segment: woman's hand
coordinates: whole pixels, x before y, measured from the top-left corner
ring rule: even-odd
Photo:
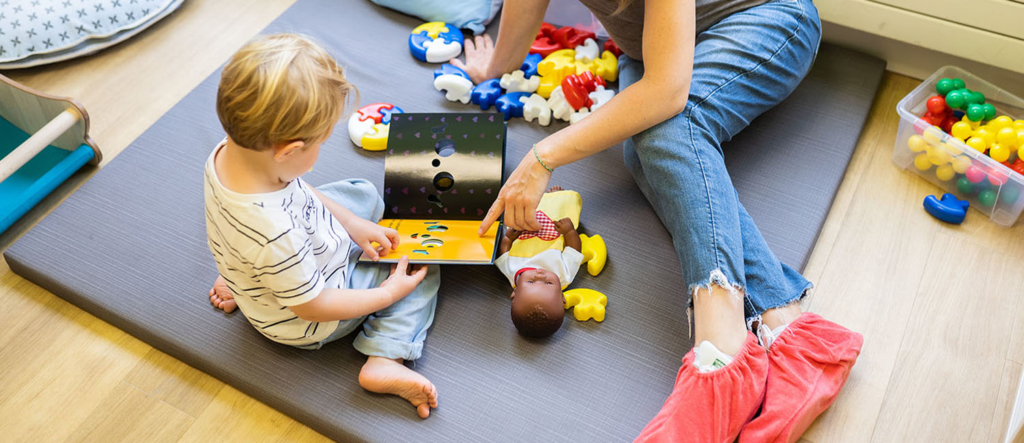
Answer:
[[[465,71],[470,77],[474,84],[478,84],[489,79],[488,74],[488,70],[494,54],[494,44],[490,35],[485,34],[474,38],[466,38],[464,43],[465,63],[458,59],[452,59],[449,63]]]
[[[382,256],[386,256],[393,249],[398,247],[399,243],[399,236],[396,230],[384,227],[361,218],[354,217],[345,227],[353,241],[364,251],[371,260],[376,261]],[[374,247],[373,242],[380,246]]]
[[[552,174],[536,159],[532,150],[524,158],[503,186],[496,200],[490,209],[480,227],[479,234],[483,235],[503,212],[505,215],[504,224],[520,231],[532,231],[539,230],[540,226],[536,219],[536,210],[541,198],[548,186]]]

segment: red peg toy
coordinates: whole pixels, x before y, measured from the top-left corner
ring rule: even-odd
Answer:
[[[606,40],[603,46],[603,49],[612,53],[617,57],[622,56],[622,51],[612,39]],[[943,103],[944,105],[944,100]]]
[[[572,27],[565,26],[552,32],[551,38],[565,49],[573,49],[583,44],[584,41],[589,38],[596,40],[596,36],[593,32],[585,31],[580,31]]]
[[[562,92],[566,101],[574,110],[578,110],[584,107],[590,107],[592,104],[586,85],[580,75],[569,75],[562,80],[561,84]]]

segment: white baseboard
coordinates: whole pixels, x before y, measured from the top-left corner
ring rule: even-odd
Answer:
[[[1024,74],[1015,72],[902,42],[828,22],[823,21],[823,40],[860,51],[886,60],[888,70],[915,78],[924,79],[945,65],[956,65],[986,80],[1019,97],[1024,97]]]

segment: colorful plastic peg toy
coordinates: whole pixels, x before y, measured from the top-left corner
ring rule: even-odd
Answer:
[[[436,90],[446,92],[445,98],[450,101],[459,101],[465,104],[469,103],[471,99],[471,92],[474,87],[473,83],[469,79],[453,74],[444,74],[435,78],[433,84]]]
[[[603,49],[612,53],[616,57],[622,56],[622,51],[613,40],[610,39],[606,41],[603,46]]]
[[[541,27],[529,51],[530,54],[539,54],[542,58],[547,56],[551,53],[564,48],[564,47],[552,39],[552,34],[557,28],[549,23],[542,23]]]
[[[457,28],[443,22],[428,22],[414,28],[409,37],[408,44],[411,53],[417,60],[430,63],[439,63],[446,62],[462,53],[463,33]]]
[[[540,62],[544,58],[541,54],[535,53],[530,53],[525,59],[520,68],[520,70],[524,72],[525,77],[529,78],[534,76],[539,75],[538,70],[538,66]]]
[[[563,48],[571,49],[584,44],[585,40],[589,39],[596,40],[596,36],[593,32],[587,31],[581,31],[572,27],[566,26],[556,30],[551,33],[551,38]]]
[[[946,193],[939,199],[932,195],[925,197],[923,205],[925,209],[930,215],[939,220],[947,223],[956,224],[960,224],[964,221],[969,204],[967,200],[959,200],[952,194]]]
[[[551,110],[546,99],[537,94],[533,94],[528,97],[521,97],[520,100],[523,104],[523,117],[527,122],[531,122],[536,118],[541,126],[549,126],[551,119]]]
[[[597,276],[604,268],[607,262],[607,247],[605,242],[600,235],[587,236],[585,233],[580,235],[582,241],[581,249],[584,256],[584,261],[587,265],[588,273],[593,276]]]
[[[566,291],[563,294],[565,302],[565,309],[573,308],[574,318],[578,321],[585,321],[591,318],[598,322],[602,322],[605,318],[607,302],[607,297],[603,294],[594,290],[583,288],[578,288]]]
[[[362,107],[357,112],[352,114],[347,123],[350,139],[355,145],[371,151],[381,151],[386,148],[389,125],[393,114],[403,113],[402,109],[386,103],[374,103]]]
[[[532,93],[537,90],[541,79],[539,76],[526,77],[524,71],[520,70],[517,70],[510,73],[503,74],[499,82],[500,86],[508,92],[528,92]]]
[[[433,71],[433,75],[435,79],[440,76],[448,74],[453,75],[457,75],[466,79],[471,80],[470,76],[462,69],[448,63],[444,63],[438,68]]]

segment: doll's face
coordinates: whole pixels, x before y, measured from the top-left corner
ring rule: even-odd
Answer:
[[[512,320],[520,334],[529,337],[545,337],[551,335],[558,330],[561,326],[564,315],[564,301],[558,276],[554,273],[541,269],[524,271],[519,277],[515,288],[512,294]]]

